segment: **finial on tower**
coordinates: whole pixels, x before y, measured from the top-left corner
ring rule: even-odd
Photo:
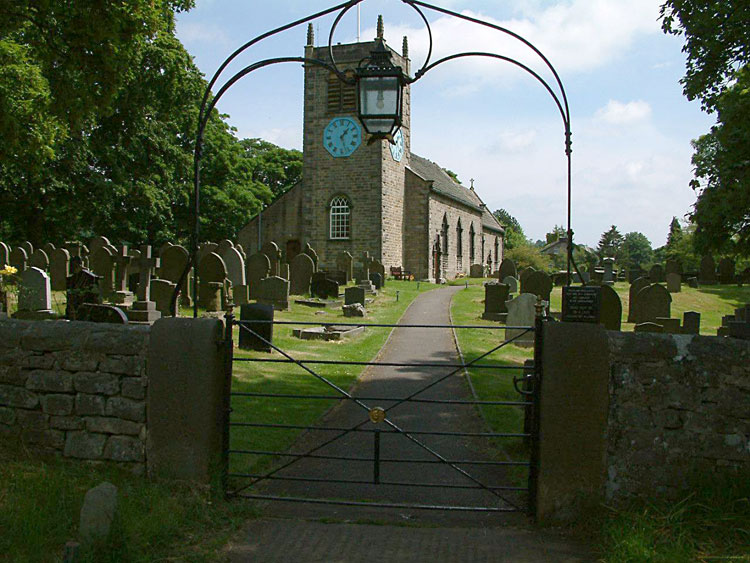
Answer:
[[[307,30],[307,46],[311,46],[310,47],[314,46],[314,33],[313,24],[309,22]]]
[[[408,59],[409,57],[409,49],[408,38],[409,37],[405,36],[403,37],[403,41],[402,50],[403,58]]]
[[[379,14],[377,24],[377,35],[376,39],[384,39],[384,29],[383,16]]]
[[[472,178],[471,177],[470,182],[471,183],[470,188],[472,190],[474,190],[474,184],[475,180]]]

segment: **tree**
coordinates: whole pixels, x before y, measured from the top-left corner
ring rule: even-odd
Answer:
[[[529,266],[536,269],[549,272],[552,268],[552,264],[550,258],[542,254],[539,248],[530,244],[526,244],[507,250],[505,256],[512,259],[520,270]]]
[[[673,217],[669,228],[669,232],[666,245],[669,247],[677,243],[682,236],[682,228],[677,218]]]
[[[493,214],[498,221],[505,229],[504,248],[511,249],[530,244],[529,243],[524,233],[523,229],[517,219],[504,209],[495,210]]]
[[[617,258],[624,239],[623,237],[615,225],[612,225],[610,229],[602,234],[599,242],[597,251],[599,255],[600,259],[607,257]]]
[[[628,268],[644,267],[653,261],[653,250],[650,242],[646,236],[639,232],[632,232],[625,235],[620,249],[618,258],[620,262]]]
[[[663,258],[677,261],[682,264],[683,271],[697,271],[700,265],[701,257],[695,250],[694,239],[696,228],[695,224],[689,224],[682,230],[682,236],[671,245],[663,246]]]
[[[554,225],[552,232],[546,234],[546,244],[549,244],[558,241],[558,240],[566,238],[566,232],[562,226]]]
[[[458,177],[457,173],[449,169],[443,168],[443,170],[452,180],[458,184],[462,184],[462,183]]]

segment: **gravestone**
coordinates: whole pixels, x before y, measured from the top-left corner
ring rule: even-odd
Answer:
[[[67,279],[69,275],[69,264],[70,258],[68,250],[61,248],[53,250],[49,257],[50,259],[50,268],[51,288],[55,291],[62,291],[66,289],[67,285]]]
[[[56,250],[56,246],[52,243],[48,242],[43,245],[42,248],[44,250],[48,257],[52,258],[51,257],[53,251]]]
[[[617,331],[621,331],[622,309],[622,304],[619,296],[615,290],[610,286],[605,284],[601,286],[600,305],[600,323],[608,330]]]
[[[70,320],[76,320],[79,307],[85,303],[96,304],[101,304],[101,298],[98,283],[100,278],[91,272],[83,268],[83,259],[79,256],[73,256],[70,261],[71,275],[67,278],[66,285],[66,296],[67,300],[66,309],[66,318]]]
[[[123,310],[115,306],[84,303],[79,308],[77,314],[77,320],[81,321],[98,323],[121,324],[128,324],[128,320],[126,315]]]
[[[11,266],[17,269],[19,274],[27,268],[28,264],[28,257],[27,253],[25,249],[21,247],[16,247],[11,251],[9,259]]]
[[[601,310],[601,302],[602,286],[598,285],[589,285],[585,286],[565,286],[562,290],[562,305],[561,318],[562,322],[593,323],[597,324],[601,322],[602,313]]]
[[[674,273],[668,273],[666,276],[666,282],[667,290],[671,293],[677,293],[681,292],[681,275]]]
[[[683,314],[682,333],[685,334],[693,334],[698,335],[700,332],[700,325],[701,315],[699,312],[689,311]]]
[[[249,287],[249,299],[256,299],[255,292],[260,281],[270,275],[271,267],[270,261],[264,253],[259,252],[250,256],[247,261],[245,266],[246,274],[246,282]]]
[[[338,254],[336,264],[337,269],[344,272],[346,277],[345,283],[350,283],[353,279],[354,275],[353,268],[354,262],[351,253],[343,251]]]
[[[129,252],[128,246],[122,245],[113,257],[114,262],[116,267],[114,292],[111,297],[112,302],[120,304],[126,304],[132,302],[133,294],[129,289],[129,277],[132,258]]]
[[[290,306],[289,304],[290,282],[277,276],[270,276],[260,281],[258,288],[258,292],[257,299],[259,303],[267,304],[273,306],[275,310],[288,310]]]
[[[140,280],[140,260],[141,254],[140,250],[134,249],[129,250],[130,261],[128,269],[127,288],[132,294],[136,294]]]
[[[666,275],[671,274],[677,274],[681,276],[683,272],[681,263],[679,261],[671,259],[666,260],[665,273]]]
[[[3,267],[10,264],[10,259],[9,261],[11,251],[7,244],[0,242],[0,269],[5,268]]]
[[[248,290],[246,280],[246,273],[244,261],[241,255],[237,249],[232,246],[226,248],[221,256],[224,261],[227,271],[227,277],[232,283],[235,302],[238,306],[247,302],[248,298]],[[220,243],[219,249],[222,249]]]
[[[698,278],[694,277],[689,277],[687,280],[688,287],[696,289],[700,286],[699,285]]]
[[[523,281],[521,287],[522,293],[529,294],[533,294],[540,297],[545,301],[550,301],[550,297],[553,286],[552,278],[544,272],[540,271],[533,271],[527,275],[525,283]]]
[[[130,323],[138,323],[151,324],[161,317],[161,313],[157,310],[155,302],[152,300],[150,295],[152,271],[160,266],[160,259],[156,257],[152,256],[152,247],[149,245],[142,245],[140,249],[140,257],[138,262],[139,272],[139,279],[136,298],[127,313]]]
[[[603,284],[608,285],[613,284],[615,280],[614,271],[614,265],[615,261],[614,258],[608,257],[603,259],[602,263],[604,271],[602,280]]]
[[[506,306],[508,310],[508,314],[506,318],[506,325],[509,327],[533,327],[535,324],[535,312],[536,296],[529,293],[522,293],[516,298],[506,302]],[[534,343],[534,332],[516,328],[506,328],[505,333],[505,340],[516,339],[511,343],[524,347],[531,347]]]
[[[516,294],[518,291],[518,280],[512,276],[508,276],[502,280],[502,284],[508,285],[510,294]]]
[[[306,244],[305,248],[303,252],[309,256],[313,261],[315,267],[315,271],[317,271],[318,265],[318,256],[317,252],[313,249],[309,243],[306,243]]]
[[[270,276],[278,276],[280,272],[279,269],[281,258],[281,252],[278,246],[275,242],[270,241],[263,244],[263,245],[260,251],[268,257],[270,264]]]
[[[386,284],[386,278],[385,267],[382,263],[375,259],[371,259],[368,267],[370,274],[376,273],[380,274],[381,278],[381,288]]]
[[[51,317],[54,316],[51,304],[51,288],[49,276],[42,269],[31,266],[20,275],[20,280],[18,298],[18,312],[30,312],[35,314],[35,318],[43,318],[39,315]]]
[[[167,250],[173,246],[174,246],[172,242],[167,241],[160,246],[158,253],[159,258],[162,260],[161,267],[163,267],[163,262],[164,254]]]
[[[505,258],[502,262],[500,266],[498,275],[500,280],[503,280],[503,283],[507,283],[504,280],[509,277],[518,278],[518,274],[516,265],[514,261],[509,258]],[[510,293],[514,293],[513,291]]]
[[[103,298],[107,299],[113,293],[114,289],[115,275],[114,277],[115,262],[114,258],[109,249],[103,246],[98,246],[91,256],[90,261],[91,271],[101,278],[99,285]]]
[[[708,255],[701,258],[700,268],[698,277],[700,285],[712,285],[716,283],[716,265],[712,256]]]
[[[735,270],[736,268],[734,260],[724,257],[726,258],[721,259],[718,266],[719,278],[719,282],[725,285],[734,283],[736,278]]]
[[[199,245],[198,254],[198,263],[208,254],[216,251],[218,247],[218,243],[208,242],[204,242]]]
[[[45,251],[37,247],[29,259],[28,266],[38,268],[44,271],[49,271],[49,259]]]
[[[655,320],[656,324],[662,325],[662,332],[670,334],[680,334],[681,332],[680,320],[676,318],[657,317]]]
[[[19,247],[23,248],[26,253],[27,257],[29,257],[33,254],[34,250],[34,248],[31,242],[27,241],[21,243]]]
[[[508,311],[506,303],[509,299],[509,286],[504,284],[488,283],[485,286],[485,309],[482,318],[486,320],[499,321],[505,321]]]
[[[273,351],[270,345],[273,341],[273,331],[274,307],[270,305],[258,303],[252,304],[243,304],[240,308],[240,321],[247,321],[247,323],[239,326],[239,348],[249,350],[269,352]]]
[[[177,317],[177,302],[173,308],[171,307],[172,297],[177,284],[164,279],[153,278],[150,283],[150,298],[155,304],[155,309],[160,313],[162,317]]]
[[[89,242],[88,249],[89,247],[90,256],[94,257],[93,256],[99,248],[112,246],[107,237],[101,236],[97,236],[92,238]]]
[[[346,272],[339,270],[333,270],[335,271],[330,271],[326,273],[327,278],[337,282],[340,286],[344,286],[348,283],[346,277]]]
[[[584,271],[579,274],[578,272],[572,272],[571,279],[572,283],[583,284],[588,284],[591,280],[590,274],[586,271]]]
[[[223,258],[226,251],[235,248],[234,243],[228,239],[224,239],[219,242],[215,251],[218,254]]]
[[[290,271],[289,264],[284,262],[283,261],[280,265],[280,270],[279,277],[289,280],[290,275]]]
[[[519,280],[520,284],[520,289],[521,293],[528,293],[525,288],[524,284],[529,275],[536,271],[536,269],[532,267],[528,267],[520,272]]]
[[[636,324],[634,328],[634,332],[639,333],[663,333],[663,326],[654,322],[645,322]]]
[[[365,289],[358,287],[347,287],[344,292],[345,298],[345,305],[349,305],[357,303],[361,304],[363,307],[365,304]]]
[[[652,284],[638,291],[635,297],[635,301],[633,307],[633,311],[636,323],[655,322],[657,317],[669,318],[671,315],[671,304],[672,298],[670,294],[664,286],[657,284]]]
[[[80,242],[76,241],[69,241],[64,243],[63,247],[68,251],[71,259],[76,256],[82,258],[84,257],[83,246]]]
[[[484,277],[484,269],[482,265],[480,264],[472,264],[470,267],[470,277],[473,278],[480,278]]]
[[[198,270],[199,280],[198,305],[210,312],[221,311],[221,294],[225,287],[226,273],[226,267],[222,258],[217,254],[213,252],[208,252],[200,262]]]
[[[377,291],[382,288],[384,283],[384,279],[382,275],[378,272],[370,272],[370,280]]]
[[[635,280],[631,285],[629,289],[628,308],[628,313],[627,322],[632,323],[637,322],[634,311],[634,305],[637,293],[649,285],[650,285],[649,281],[646,277],[642,277]]]
[[[315,265],[312,258],[307,253],[302,253],[295,256],[290,265],[290,293],[296,295],[305,295],[309,293],[312,276],[315,271]]]
[[[311,296],[323,299],[337,299],[339,295],[339,284],[336,282],[327,278],[324,276],[316,278],[311,282]]]
[[[246,252],[242,246],[242,245],[238,243],[238,244],[235,245],[235,247],[240,253],[245,261],[247,260],[247,256]]]
[[[663,283],[665,280],[664,268],[659,264],[655,264],[649,271],[649,280],[652,284]]]
[[[162,247],[161,258],[161,262],[159,272],[159,279],[167,280],[175,284],[179,282],[182,275],[189,261],[189,255],[187,250],[183,247],[179,245],[171,245],[167,248]],[[189,288],[189,280],[190,276],[188,273],[183,280],[180,292],[180,302],[183,306],[190,307],[192,303]]]

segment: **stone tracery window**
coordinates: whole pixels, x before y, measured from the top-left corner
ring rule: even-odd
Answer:
[[[448,234],[449,228],[448,223],[447,214],[443,217],[442,228],[442,253],[447,256],[449,247],[448,240]]]
[[[350,223],[351,207],[349,201],[345,196],[338,196],[331,201],[329,214],[330,220],[330,239],[335,240],[349,240],[351,232],[351,221]]]
[[[470,225],[469,236],[469,243],[470,263],[473,264],[475,259],[475,233],[473,223]]]

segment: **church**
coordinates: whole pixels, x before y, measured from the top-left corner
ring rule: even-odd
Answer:
[[[365,252],[383,264],[387,273],[391,267],[399,267],[421,280],[442,281],[469,274],[472,265],[480,264],[494,273],[502,260],[504,230],[472,187],[467,188],[453,180],[440,165],[411,152],[410,86],[404,88],[402,127],[394,137],[395,143],[384,140],[368,143],[368,136],[358,119],[356,87],[345,84],[333,73],[317,65],[307,64],[304,71],[303,173],[300,181],[255,217],[239,233],[239,242],[251,254],[268,241],[276,241],[288,262],[308,244],[317,252],[322,267],[333,266],[339,254],[347,250],[358,263]],[[383,39],[381,25],[376,41],[334,45],[333,49],[336,62],[341,69],[354,69]],[[309,28],[305,57],[330,62],[328,47],[315,47],[313,33]],[[388,47],[393,63],[409,73],[408,41],[404,38],[402,54]]]

